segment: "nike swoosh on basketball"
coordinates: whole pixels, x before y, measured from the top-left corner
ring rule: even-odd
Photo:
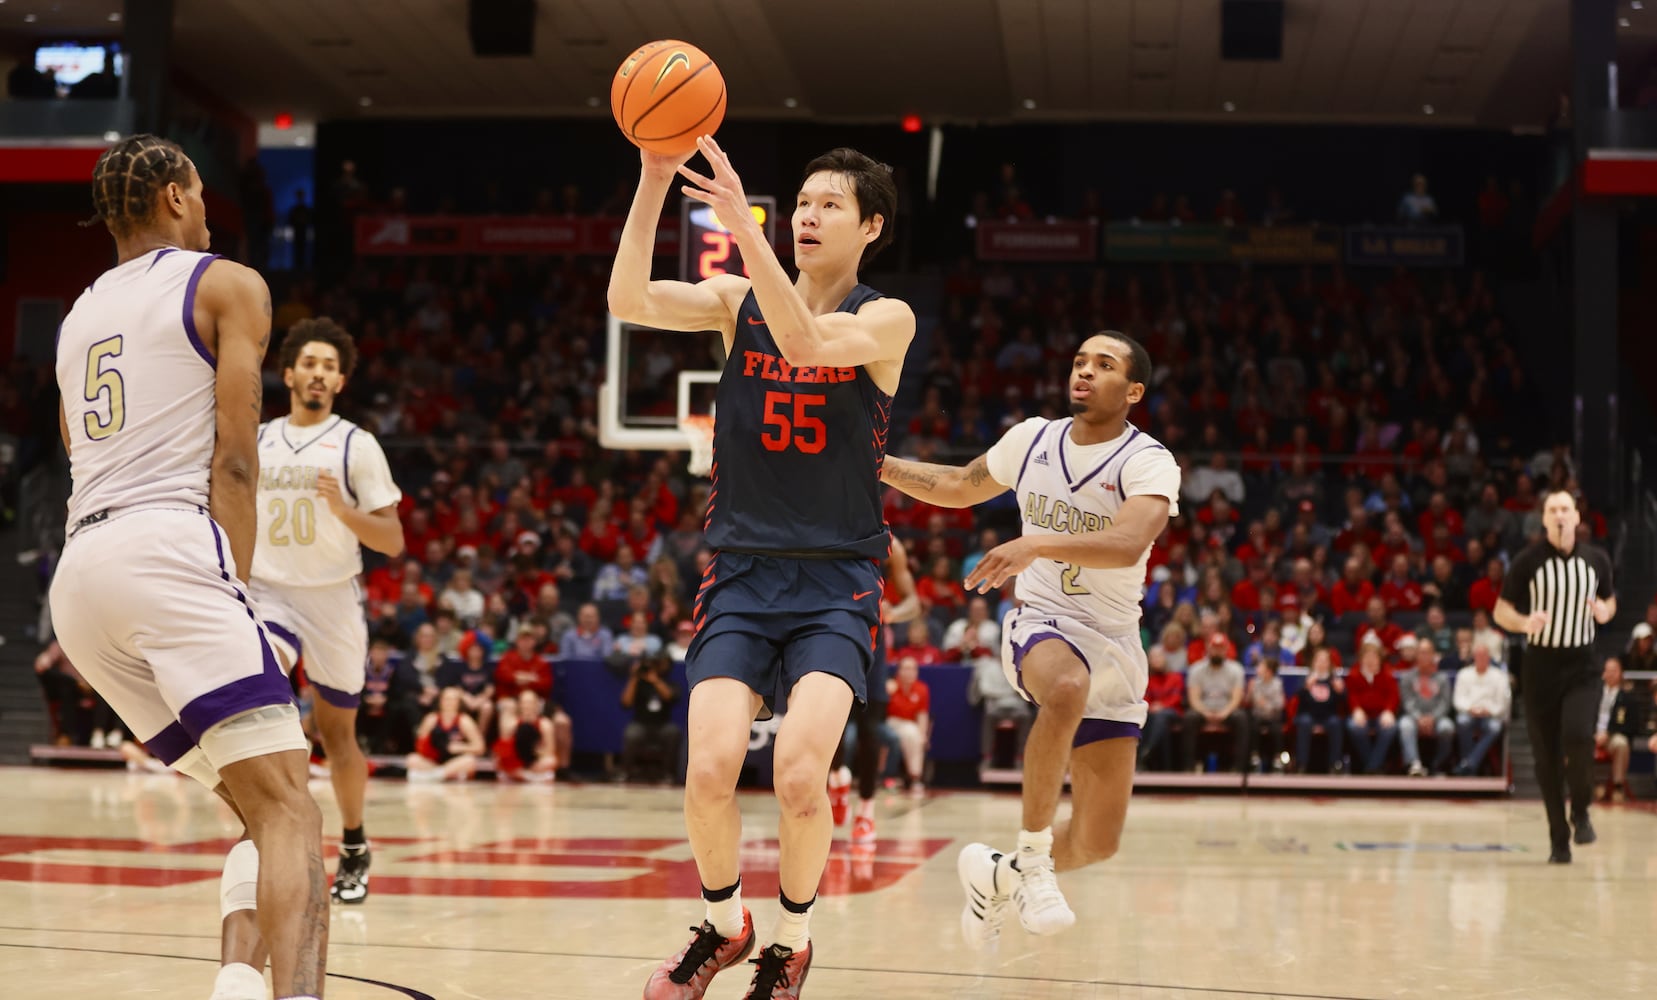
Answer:
[[[874,590],[854,594],[854,601],[858,601],[874,593],[875,593]]]
[[[757,319],[751,316],[747,318],[747,322],[751,325],[766,325],[766,322],[762,319]]]
[[[687,54],[683,52],[674,52],[666,61],[652,86],[652,94],[656,90],[675,65],[683,65],[688,69],[691,64]]]

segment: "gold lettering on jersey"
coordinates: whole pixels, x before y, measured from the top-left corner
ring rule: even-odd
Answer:
[[[1031,525],[1056,532],[1076,534],[1098,531],[1111,526],[1112,521],[1109,517],[1074,507],[1062,500],[1056,501],[1043,494],[1030,493],[1024,511],[1024,520]]]
[[[261,469],[260,490],[293,490],[316,491],[319,469],[315,466],[266,466]]]

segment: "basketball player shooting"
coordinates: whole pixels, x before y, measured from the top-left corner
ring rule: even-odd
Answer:
[[[962,469],[888,458],[883,481],[920,500],[945,507],[976,506],[1012,488],[1022,511],[1023,535],[989,551],[964,581],[968,591],[991,592],[1016,575],[1021,606],[1008,615],[1003,628],[1003,668],[1019,693],[1041,708],[1026,745],[1023,775],[1023,825],[1015,851],[1003,853],[977,843],[962,850],[957,870],[967,897],[961,927],[969,947],[985,951],[997,945],[1009,898],[1016,906],[1021,924],[1031,934],[1054,934],[1076,920],[1057,885],[1055,873],[1103,861],[1115,855],[1125,820],[1141,730],[1146,718],[1147,663],[1139,632],[1142,592],[1150,548],[1176,510],[1181,473],[1168,450],[1126,420],[1144,394],[1152,363],[1143,347],[1127,336],[1108,331],[1088,338],[1077,352],[1070,377],[1070,420],[1032,418],[1010,429],[988,452]],[[1071,819],[1053,826],[1068,767],[1073,790]]]
[[[251,591],[275,644],[291,664],[303,659],[306,677],[315,690],[314,711],[343,825],[340,861],[330,894],[341,903],[360,904],[368,897],[370,855],[363,819],[367,766],[356,738],[356,717],[364,682],[368,643],[363,597],[356,580],[363,570],[360,544],[394,558],[404,550],[404,535],[396,510],[401,496],[376,437],[334,412],[334,403],[355,369],[356,351],[352,336],[329,318],[295,322],[280,345],[280,365],[290,404],[289,414],[259,428],[258,544],[252,570]]]
[[[685,800],[686,825],[702,884],[707,916],[686,946],[657,969],[645,987],[645,1000],[693,1000],[702,996],[716,973],[740,961],[755,947],[755,931],[740,894],[741,815],[734,794],[753,721],[764,707],[785,716],[775,739],[775,785],[780,811],[780,912],[770,945],[757,958],[749,1000],[798,997],[813,958],[808,921],[834,833],[825,780],[853,701],[864,701],[879,618],[882,564],[890,546],[878,490],[892,403],[916,323],[909,307],[858,282],[858,269],[891,240],[896,193],[888,168],[851,149],[834,150],[807,164],[791,218],[798,278],[791,282],[752,214],[738,174],[711,136],[696,144],[712,170],[708,177],[684,165],[690,154],[670,158],[642,150],[641,181],[621,238],[607,295],[611,312],[623,320],[660,329],[721,332],[728,359],[718,384],[707,539],[714,552],[692,610],[697,632],[687,653],[689,758]],[[677,174],[687,180],[685,195],[710,206],[731,231],[752,276],[719,275],[697,283],[649,280],[661,204]]]
[[[308,790],[308,747],[288,683],[244,589],[255,546],[258,424],[262,405],[261,367],[272,323],[269,291],[256,271],[210,255],[200,176],[177,144],[140,134],[118,142],[99,158],[93,174],[94,209],[116,242],[118,264],[89,285],[62,324],[55,365],[61,395],[60,430],[72,464],[67,539],[49,596],[55,629],[64,651],[150,754],[224,796],[245,823],[248,838],[230,852],[221,889],[222,913],[256,909],[258,935],[267,945],[277,998],[321,998],[329,918],[321,854],[320,814]],[[221,970],[214,996],[234,1000],[266,997],[263,975],[244,965]]]

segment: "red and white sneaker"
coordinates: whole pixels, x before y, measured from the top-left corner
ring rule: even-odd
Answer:
[[[746,959],[755,946],[756,939],[750,912],[743,907],[743,932],[735,939],[721,937],[709,921],[705,921],[698,927],[691,928],[694,936],[684,949],[661,964],[652,975],[644,989],[643,1000],[700,1000],[717,973]]]
[[[805,948],[797,952],[775,943],[762,950],[757,958],[749,961],[757,967],[745,1000],[796,1000],[801,994],[801,988],[811,965],[813,946],[808,942]]]
[[[849,793],[851,782],[851,775],[848,768],[843,767],[829,771],[827,786],[831,807],[831,813],[834,826],[842,825],[846,821],[849,810]]]
[[[853,822],[850,842],[855,845],[873,845],[876,841],[875,823],[872,817],[862,815],[858,815]]]

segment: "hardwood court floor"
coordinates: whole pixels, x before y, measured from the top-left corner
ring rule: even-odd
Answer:
[[[1568,867],[1548,867],[1539,803],[1138,796],[1118,859],[1060,879],[1080,922],[1061,937],[1032,940],[1011,920],[998,956],[978,960],[959,945],[955,852],[981,836],[1005,844],[1019,817],[1014,796],[944,793],[918,803],[898,796],[881,803],[879,853],[867,865],[852,862],[841,829],[813,926],[819,949],[805,994],[813,1000],[944,997],[1020,1000],[1461,997],[1596,998],[1652,994],[1657,985],[1652,933],[1657,926],[1657,815],[1636,806],[1595,810],[1600,840]],[[334,907],[328,997],[343,1000],[401,997],[465,1000],[635,999],[654,964],[681,945],[700,914],[676,790],[608,787],[417,786],[373,781],[367,823],[376,846],[371,898],[362,908]],[[207,997],[216,959],[218,869],[236,827],[227,810],[189,782],[169,777],[35,769],[0,772],[0,989],[8,1000]],[[747,794],[746,892],[765,940],[775,915],[773,800]],[[716,981],[708,997],[735,1000],[747,987],[748,969],[732,969]],[[327,784],[315,783],[331,831],[338,827]]]

